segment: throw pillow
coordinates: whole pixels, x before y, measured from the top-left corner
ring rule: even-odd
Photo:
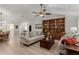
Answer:
[[[77,43],[76,38],[67,38],[69,39],[64,39],[64,43],[65,42],[68,44],[76,44]]]

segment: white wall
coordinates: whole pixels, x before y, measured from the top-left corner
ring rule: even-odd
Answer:
[[[79,15],[78,18],[78,23],[77,21],[78,25],[78,32],[79,30]]]
[[[2,12],[3,13],[3,18],[9,24],[11,23],[16,25],[16,24],[19,25],[24,22],[28,23],[29,25],[32,25],[32,29],[33,31],[35,30],[36,31],[37,29],[35,29],[35,24],[42,24],[42,20],[51,19],[51,18],[57,18],[57,17],[60,17],[60,15],[55,15],[55,14],[49,16],[45,16],[44,18],[42,18],[39,16],[38,17],[35,17],[35,14],[32,13],[34,11],[38,11],[41,10],[38,7],[40,7],[40,5],[28,5],[28,6],[27,5],[0,5],[0,8],[1,9],[0,12]],[[49,10],[51,12],[51,11]],[[29,7],[28,7],[29,6]],[[41,30],[41,29],[40,30]]]
[[[24,7],[26,7],[26,6],[23,7],[23,6],[20,8],[20,6],[17,5],[11,5],[11,6],[10,5],[0,5],[0,12],[2,12],[3,13],[3,17],[2,17],[4,21],[6,21],[7,22],[7,24],[10,24],[11,23],[15,24],[15,25],[17,24],[19,25],[24,22],[28,23],[29,25],[32,25],[32,31],[36,31],[37,29],[35,29],[35,24],[42,24],[42,20],[53,19],[54,18],[64,17],[60,15],[53,14],[49,16],[45,16],[44,18],[42,18],[38,16],[38,17],[35,17],[35,14],[32,13],[32,11],[36,10],[36,11],[40,9],[36,9],[38,7],[37,5],[34,5],[32,6],[32,5],[31,6],[24,9]],[[73,27],[73,26],[78,26],[77,18],[78,19],[77,16],[71,16],[71,15],[66,16],[66,22],[65,25],[66,25],[66,32],[70,32],[70,27]],[[37,6],[37,7],[34,6]],[[35,8],[34,7],[35,7]],[[41,29],[40,30],[41,30]]]
[[[71,32],[70,28],[73,27],[77,27],[78,28],[79,27],[78,24],[78,16],[68,15],[66,16],[65,16],[65,32]],[[34,28],[31,30],[37,30],[35,28],[35,24],[42,24],[42,21],[45,20],[51,19],[64,17],[64,16],[58,16],[54,15],[56,16],[51,15],[53,16],[42,18],[38,17],[38,18],[35,19],[37,20],[34,19],[31,24],[32,24],[32,28]]]
[[[66,15],[65,26],[65,31],[67,32],[71,32],[70,28],[73,27],[77,27],[78,29],[78,17],[76,16],[68,15],[67,17]]]

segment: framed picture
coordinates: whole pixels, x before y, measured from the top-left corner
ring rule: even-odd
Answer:
[[[38,29],[42,29],[42,24],[35,24],[35,28]]]

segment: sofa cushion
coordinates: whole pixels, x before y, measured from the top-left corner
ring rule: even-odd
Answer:
[[[29,38],[29,32],[22,32],[20,36],[23,37]]]
[[[30,33],[30,37],[35,37],[36,36],[43,35],[41,31],[33,31],[31,32]]]
[[[37,36],[26,38],[26,40],[30,41],[35,40],[39,40],[44,38],[44,35],[39,35],[41,36]]]

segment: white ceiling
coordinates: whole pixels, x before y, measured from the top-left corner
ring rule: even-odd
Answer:
[[[62,15],[69,14],[74,14],[78,15],[79,13],[79,4],[49,4],[47,5],[46,3],[46,8],[49,10],[46,12],[52,12],[52,14],[56,13],[57,14],[64,14]],[[41,11],[39,10],[40,6],[39,4],[10,4],[12,5],[8,4],[6,5],[5,3],[4,5],[0,5],[1,7],[5,7],[4,8],[13,12],[15,13],[17,13],[15,12],[24,14],[28,13],[28,11],[32,12],[33,11]]]
[[[27,20],[28,21],[30,20],[33,19],[34,16],[35,14],[32,13],[34,11],[40,11],[40,5],[39,4],[0,4],[0,12],[3,12],[3,9],[4,11],[7,12],[8,15],[8,11],[10,13],[7,19],[9,18],[10,20],[13,19],[12,22],[15,21],[17,23],[18,22],[19,23],[19,22],[22,22]],[[47,11],[46,12],[51,12],[53,14],[49,17],[49,16],[44,17],[46,18],[47,17],[47,18],[50,18],[50,17],[55,17],[55,16],[62,16],[62,15],[77,15],[77,16],[79,15],[79,4],[44,4],[46,7],[47,8]],[[10,14],[13,14],[11,15],[12,16],[11,18],[9,16],[10,16]],[[34,19],[37,19],[37,18],[34,18]],[[18,21],[16,21],[17,19]],[[14,17],[12,18],[12,17]],[[2,11],[1,10],[2,10]],[[7,16],[6,16],[7,17]],[[5,18],[6,19],[6,18]]]

